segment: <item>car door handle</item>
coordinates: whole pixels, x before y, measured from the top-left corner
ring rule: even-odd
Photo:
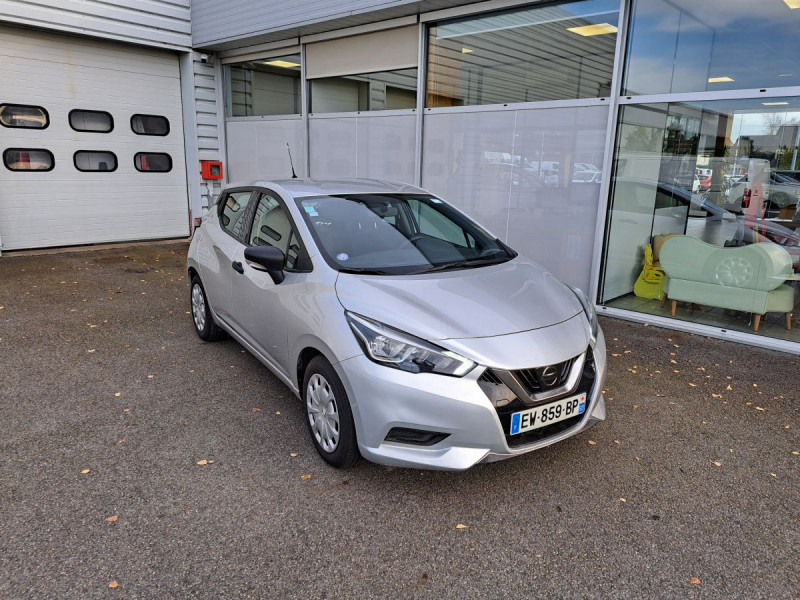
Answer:
[[[245,273],[244,272],[244,269],[241,262],[237,261],[233,261],[231,267],[236,271],[241,274]]]

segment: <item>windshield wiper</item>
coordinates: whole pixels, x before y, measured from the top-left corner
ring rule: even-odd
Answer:
[[[342,267],[338,269],[340,273],[356,274],[369,275],[394,275],[396,274],[385,270],[369,268],[352,268]]]
[[[421,274],[447,270],[461,267],[466,268],[470,268],[506,262],[511,259],[506,256],[500,257],[496,256],[491,257],[467,259],[449,262],[436,265],[409,273],[413,275],[417,274]]]

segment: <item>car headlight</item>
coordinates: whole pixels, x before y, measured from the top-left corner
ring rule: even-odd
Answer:
[[[590,324],[593,339],[597,337],[598,329],[598,322],[596,310],[592,302],[587,297],[581,289],[570,286],[568,286],[573,292],[579,300]]]
[[[349,323],[367,356],[376,363],[414,373],[432,373],[460,377],[466,374],[475,367],[476,363],[455,353],[436,346],[425,341],[372,320],[348,312],[346,316]]]

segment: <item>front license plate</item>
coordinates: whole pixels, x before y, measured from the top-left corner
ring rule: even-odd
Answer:
[[[512,414],[511,421],[510,434],[514,435],[546,426],[584,413],[586,409],[586,393],[560,400],[550,404],[522,411]]]

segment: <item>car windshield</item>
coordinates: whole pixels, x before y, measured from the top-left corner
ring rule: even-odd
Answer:
[[[384,275],[399,275],[481,267],[510,260],[516,253],[445,202],[431,195],[403,194],[354,194],[349,195],[323,196],[297,199],[297,203],[326,261],[333,267],[343,272]]]

